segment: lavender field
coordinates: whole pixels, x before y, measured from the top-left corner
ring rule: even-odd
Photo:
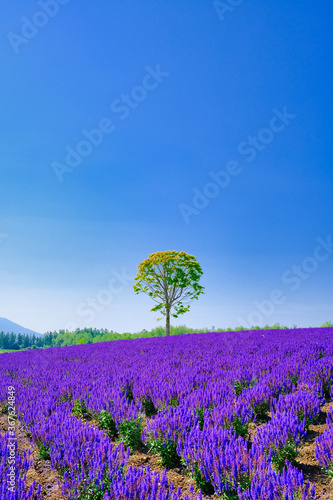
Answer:
[[[213,333],[108,342],[96,344],[54,348],[5,354],[0,357],[0,403],[2,414],[0,456],[1,500],[23,500],[51,498],[107,500],[113,499],[130,500],[191,500],[207,498],[250,500],[306,499],[330,498],[330,478],[333,474],[333,411],[329,406],[333,393],[333,328],[270,330],[230,333]],[[317,469],[323,468],[321,485],[308,480],[310,468],[301,464],[300,452],[318,426],[321,430],[313,441]],[[32,472],[37,455],[40,464],[47,464],[60,485],[51,491]],[[19,428],[31,445],[31,452],[16,438]],[[18,419],[9,418],[16,412]]]

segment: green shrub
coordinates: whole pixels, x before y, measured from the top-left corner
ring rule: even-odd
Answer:
[[[134,420],[132,419],[127,419],[123,421],[119,424],[119,435],[120,441],[122,441],[125,447],[130,447],[131,451],[136,450],[143,445],[141,437],[142,429],[142,420],[138,418]]]
[[[44,460],[50,460],[50,447],[45,445],[42,443],[38,443],[37,445],[39,453],[39,459]]]
[[[201,472],[200,470],[197,462],[194,463],[193,469],[189,474],[191,478],[195,480],[197,488],[199,488],[201,492],[205,494],[206,495],[213,495],[215,491],[213,486],[210,482],[206,480],[205,476]],[[184,458],[181,458],[181,463],[186,466],[186,462]]]
[[[157,410],[154,405],[153,401],[152,401],[150,396],[146,397],[142,400],[143,411],[144,410],[146,416],[149,417],[157,414]]]
[[[177,397],[175,396],[174,396],[170,399],[169,406],[174,407],[175,407],[175,408],[179,406],[179,402]]]
[[[230,430],[231,426],[238,436],[245,438],[247,437],[248,433],[249,422],[247,421],[243,423],[241,418],[237,416],[236,417],[234,413],[234,417],[232,421],[227,421],[225,425],[226,429]]]
[[[199,407],[201,408],[196,408],[196,410],[195,410],[198,415],[198,417],[200,429],[201,430],[203,429],[204,421],[204,414],[205,408],[203,407]]]
[[[271,460],[274,468],[277,472],[281,472],[285,466],[287,460],[293,465],[295,465],[295,460],[298,454],[296,445],[292,437],[290,438],[285,446],[278,448],[275,445],[274,449],[274,453]]]
[[[5,403],[2,408],[1,413],[4,414],[8,414],[8,403]]]
[[[124,395],[125,395],[129,402],[134,401],[133,393],[132,391],[132,387],[129,385],[126,386],[121,388],[123,396]]]
[[[201,430],[203,429],[204,421],[204,413],[207,408],[209,410],[214,408],[215,407],[211,404],[207,407],[209,408],[202,407],[196,408],[195,411],[196,412],[198,416],[199,424]]]
[[[162,440],[151,439],[148,445],[150,451],[154,454],[160,455],[161,459],[161,463],[164,467],[171,468],[177,467],[181,465],[181,461],[180,457],[177,453],[177,446],[175,442],[170,439],[165,441],[161,439]]]
[[[234,388],[236,396],[239,396],[243,390],[243,389],[253,387],[257,381],[255,378],[250,381],[244,379],[240,380],[235,380],[234,384]]]
[[[113,418],[110,413],[109,413],[105,410],[101,410],[101,411],[98,417],[98,428],[102,430],[105,430],[107,435],[111,438],[116,438],[118,435],[118,433],[115,422]]]
[[[268,418],[267,413],[270,409],[270,402],[266,400],[257,403],[253,405],[253,410],[258,422],[266,422],[270,419]]]
[[[84,397],[80,399],[75,401],[75,403],[72,410],[73,415],[77,418],[79,418],[83,420],[87,420],[91,418],[91,414],[86,405]]]

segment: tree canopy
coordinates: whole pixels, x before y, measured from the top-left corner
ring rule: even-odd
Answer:
[[[199,284],[203,272],[195,257],[184,252],[167,251],[150,254],[146,260],[138,264],[138,272],[135,278],[136,283],[133,287],[136,294],[143,292],[150,296],[157,304],[150,311],[160,311],[166,318],[166,335],[170,335],[170,315],[176,318],[181,314],[186,313],[190,308],[189,302],[199,297],[203,293],[204,287]]]

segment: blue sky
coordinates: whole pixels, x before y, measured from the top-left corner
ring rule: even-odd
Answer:
[[[331,4],[327,1],[319,6],[307,0],[277,3],[266,0],[213,2],[184,0],[119,2],[102,0],[95,4],[86,0],[4,1],[0,5],[0,46],[2,66],[1,90],[0,277],[1,315],[37,331],[93,326],[131,332],[158,326],[150,298],[133,294],[132,286],[138,263],[155,251],[180,250],[196,256],[202,267],[205,293],[176,324],[221,327],[279,322],[286,325],[315,326],[333,318],[332,289],[333,252],[332,245],[332,65]]]

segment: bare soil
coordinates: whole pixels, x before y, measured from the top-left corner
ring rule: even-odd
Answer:
[[[327,403],[321,408],[321,412],[319,417],[315,424],[309,425],[309,430],[304,442],[299,449],[299,455],[297,459],[297,467],[303,472],[305,479],[310,481],[311,484],[315,483],[316,487],[316,500],[333,500],[333,482],[321,467],[315,456],[315,439],[326,430],[326,414],[333,403]]]

